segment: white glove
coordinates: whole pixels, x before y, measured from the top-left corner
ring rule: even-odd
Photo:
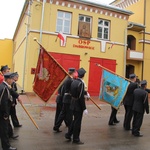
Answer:
[[[86,109],[83,111],[84,115],[88,115],[88,110]]]
[[[86,96],[85,94],[84,97],[85,99],[89,100],[90,96],[91,95],[87,92]]]
[[[87,91],[87,97],[89,100],[90,96],[90,95]]]

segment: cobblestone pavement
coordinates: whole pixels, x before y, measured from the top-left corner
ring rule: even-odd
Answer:
[[[115,126],[108,126],[108,121],[110,114],[111,109],[110,105],[100,102],[95,98],[94,98],[101,108],[103,110],[99,110],[92,102],[87,102],[87,107],[89,114],[83,117],[82,127],[81,134],[81,140],[86,144],[82,145],[76,145],[69,142],[64,138],[64,134],[66,133],[67,129],[63,123],[60,130],[64,131],[60,133],[56,133],[52,131],[54,121],[55,109],[55,104],[54,99],[46,105],[36,97],[34,96],[28,96],[22,95],[24,105],[35,121],[39,125],[39,130],[34,126],[23,109],[18,103],[17,107],[18,117],[23,127],[16,129],[14,129],[14,133],[19,135],[19,138],[16,140],[10,140],[12,146],[17,147],[18,150],[150,150],[150,122],[149,115],[145,115],[143,125],[141,131],[144,136],[142,137],[136,137],[132,136],[130,131],[124,131],[123,128],[124,108],[125,107],[121,106],[118,112],[117,116],[120,123]]]

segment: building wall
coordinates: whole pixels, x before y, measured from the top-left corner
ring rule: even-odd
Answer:
[[[0,67],[4,65],[8,65],[11,69],[12,72],[13,69],[12,60],[13,46],[13,41],[10,39],[0,39]]]
[[[18,29],[16,29],[16,34],[13,40],[14,40],[14,46],[13,57],[13,61],[14,71],[17,71],[19,75],[19,78],[17,82],[22,89],[23,87],[25,82],[24,82],[25,80],[26,70],[24,72],[24,67],[26,68],[26,63],[25,63],[27,59],[25,59],[25,54],[28,48],[28,44],[29,40],[27,38],[27,27],[29,27],[28,24],[28,20],[29,16],[28,15],[24,15],[21,19],[22,19],[22,21]],[[26,12],[27,14],[27,11]]]
[[[130,5],[124,9],[132,11],[134,14],[129,17],[129,21],[141,24],[143,24],[144,18],[144,0],[139,0],[139,1],[135,3],[132,5]]]
[[[86,68],[87,72],[85,78],[86,83],[88,86],[89,71],[90,73],[89,66],[89,62],[91,57],[100,58],[104,58],[114,60],[116,60],[116,73],[123,75],[124,71],[124,55],[125,49],[124,45],[125,39],[125,32],[127,25],[127,20],[112,16],[102,14],[83,10],[75,9],[74,8],[61,6],[48,3],[45,4],[44,19],[42,30],[41,29],[42,3],[36,2],[34,1],[31,7],[31,11],[30,24],[29,28],[30,32],[29,32],[27,45],[26,44],[25,39],[14,56],[15,70],[19,70],[23,64],[25,62],[25,65],[24,90],[28,92],[32,92],[32,84],[35,76],[31,73],[31,69],[36,68],[37,58],[38,60],[39,45],[32,38],[36,37],[40,43],[44,46],[47,51],[52,52],[66,54],[80,55],[80,67]],[[72,12],[72,21],[71,34],[67,36],[67,42],[65,47],[60,47],[60,42],[59,38],[56,43],[55,41],[57,37],[56,28],[57,10]],[[98,18],[107,19],[105,20],[110,20],[111,24],[110,33],[110,40],[106,41],[106,47],[105,52],[101,52],[101,40],[97,39]],[[79,14],[81,14],[92,17],[92,39],[80,39],[78,36],[78,20]],[[94,47],[94,50],[74,47],[73,45],[80,45],[78,44],[85,45],[79,42],[89,42],[89,46]],[[24,36],[20,37],[21,31],[23,34],[24,27],[22,27],[26,21],[26,17],[23,22],[20,26],[20,30],[17,35],[15,39],[16,43],[19,40],[23,39]],[[27,46],[26,53],[26,62],[24,60],[24,56],[25,46]],[[112,49],[108,49],[114,41],[115,43]],[[20,84],[22,84],[23,77],[19,81]],[[21,68],[20,74],[24,73]],[[43,35],[40,35],[41,30]]]
[[[150,1],[148,0],[146,0],[146,15],[145,19],[146,17],[146,21],[145,24],[146,22],[146,27],[145,32],[149,34],[146,34],[145,36],[145,40],[149,42],[146,42],[144,48],[145,48],[144,53],[144,73],[143,78],[147,80],[148,82],[148,86],[150,89],[150,73],[148,69],[149,68],[150,60],[150,16],[149,11]]]

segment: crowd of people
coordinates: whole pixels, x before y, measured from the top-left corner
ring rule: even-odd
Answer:
[[[13,130],[11,123],[12,120],[13,127],[16,128],[23,126],[19,123],[18,118],[16,113],[16,109],[17,101],[18,99],[18,102],[22,103],[21,99],[18,93],[17,92],[17,88],[16,83],[18,79],[19,76],[17,72],[12,73],[10,72],[10,68],[6,65],[4,66],[2,66],[0,72],[1,70],[0,77],[0,133],[1,143],[3,150],[14,150],[18,149],[13,147],[10,145],[9,138],[14,139],[18,138],[18,135],[14,135]],[[10,117],[11,119],[11,121],[10,122]]]
[[[81,68],[77,71],[78,73],[78,78],[74,80],[74,75],[75,69],[71,67],[68,71],[68,72],[70,76],[66,79],[59,89],[58,94],[56,100],[57,105],[56,108],[56,112],[53,130],[56,132],[61,132],[60,127],[63,121],[64,121],[67,127],[68,127],[68,131],[65,135],[65,138],[77,144],[84,144],[80,139],[81,124],[82,118],[83,113],[87,114],[88,112],[86,108],[85,101],[85,97],[91,98],[88,92],[86,91],[85,86],[86,88],[84,81],[83,82],[84,74],[87,72],[82,68]],[[122,103],[123,103],[125,109],[125,113],[123,125],[124,130],[129,131],[131,131],[133,135],[137,137],[141,137],[143,136],[140,132],[140,128],[141,128],[145,111],[146,111],[147,115],[149,113],[148,94],[150,91],[147,87],[147,81],[143,80],[140,82],[135,74],[130,74],[129,76],[130,82],[124,98]],[[112,126],[115,125],[120,122],[116,117],[118,109],[117,111],[115,108],[111,107],[112,110],[108,124],[108,125]]]

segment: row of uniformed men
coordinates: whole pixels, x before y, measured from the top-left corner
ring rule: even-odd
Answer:
[[[71,141],[73,135],[73,143],[78,144],[84,144],[80,139],[81,124],[82,120],[83,113],[86,114],[88,114],[88,112],[86,108],[85,99],[85,95],[87,99],[88,98],[90,97],[88,93],[85,89],[85,84],[83,80],[84,76],[86,72],[84,69],[85,68],[79,68],[81,69],[77,70],[78,78],[76,79],[74,79],[76,74],[76,72],[74,68],[69,68],[68,72],[70,76],[65,80],[61,86],[58,91],[58,94],[56,100],[57,105],[56,110],[55,120],[53,130],[57,132],[61,132],[59,128],[64,120],[67,127],[68,127],[68,131],[65,135],[65,138]]]
[[[150,93],[150,89],[147,88],[147,81],[145,80],[141,81],[140,84],[140,85],[135,81],[137,81],[137,77],[135,74],[131,74],[130,73],[129,78],[131,81],[129,85],[125,96],[123,100],[123,104],[125,109],[125,113],[123,126],[126,131],[132,131],[132,134],[137,137],[141,137],[143,136],[140,132],[140,128],[141,128],[145,111],[146,111],[147,115],[149,112],[148,93]],[[115,125],[115,123],[119,123],[119,122],[116,118],[117,110],[113,108],[112,107],[112,111],[109,122],[109,125]],[[132,122],[132,129],[131,126],[131,120]]]
[[[65,138],[71,140],[72,134],[73,136],[73,143],[80,144],[84,144],[80,140],[81,123],[82,119],[83,112],[88,114],[85,104],[85,95],[88,95],[87,97],[91,97],[89,95],[85,90],[85,85],[83,79],[84,75],[86,71],[82,68],[81,68],[77,71],[78,73],[78,79],[75,80],[73,79],[75,74],[75,69],[71,68],[69,70],[70,77],[67,78],[59,89],[58,94],[56,99],[57,105],[56,110],[55,121],[54,125],[53,130],[57,132],[61,132],[59,129],[63,121],[64,121],[66,125],[68,128],[68,133],[65,134]],[[130,78],[131,82],[129,85],[125,96],[123,102],[125,109],[124,129],[127,130],[131,130],[130,127],[132,117],[133,117],[132,132],[134,136],[140,137],[142,136],[139,131],[142,124],[145,109],[148,114],[149,112],[148,98],[148,94],[149,90],[145,87],[147,87],[147,83],[146,80],[141,81],[141,85],[140,89],[139,86],[136,81],[136,75],[131,73]],[[112,109],[112,113],[110,117],[109,124],[110,125],[115,125],[115,123],[119,123],[119,122],[116,117],[117,109],[116,111],[113,107]]]
[[[1,143],[3,150],[16,150],[16,148],[11,147],[9,140],[9,138],[15,139],[19,136],[18,135],[14,135],[12,126],[11,125],[9,118],[10,115],[14,127],[20,127],[23,125],[20,125],[16,114],[16,104],[17,104],[16,100],[17,98],[20,103],[22,102],[18,93],[17,92],[17,88],[16,81],[17,81],[19,76],[17,72],[13,73],[10,73],[10,68],[6,65],[7,66],[2,66],[0,72],[1,70],[0,77],[0,127]]]

